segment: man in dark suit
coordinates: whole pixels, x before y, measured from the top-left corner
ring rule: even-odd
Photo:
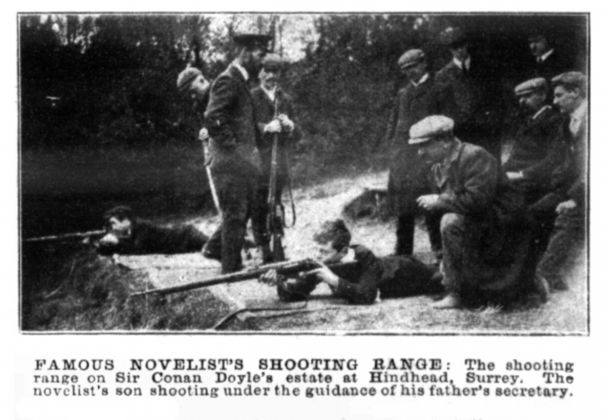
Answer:
[[[265,226],[269,210],[268,203],[273,137],[278,134],[279,143],[278,166],[276,189],[276,204],[281,207],[281,198],[284,185],[289,182],[288,157],[294,143],[300,139],[301,133],[298,126],[295,122],[295,111],[292,97],[282,90],[278,82],[284,62],[277,54],[268,54],[263,60],[261,71],[259,75],[260,85],[251,91],[258,127],[261,134],[258,145],[261,159],[261,175],[258,192],[259,210],[254,217],[258,218],[258,224]],[[271,258],[267,245],[269,238],[268,232],[264,232],[262,236],[262,249],[264,262],[270,262]]]
[[[525,220],[522,198],[509,184],[495,157],[479,146],[462,142],[453,136],[454,121],[446,116],[429,116],[413,126],[410,131],[410,143],[418,145],[419,156],[432,165],[433,193],[418,197],[418,204],[426,210],[441,213],[440,229],[443,249],[442,269],[444,285],[447,295],[433,306],[438,309],[458,308],[467,302],[478,303],[493,299],[498,300],[513,297],[522,287],[522,274],[529,241]]]
[[[250,77],[259,71],[262,59],[266,53],[269,36],[253,34],[234,35],[234,40],[238,46],[237,56],[224,72],[220,74],[211,86],[209,101],[205,114],[205,118],[210,137],[208,150],[210,167],[222,214],[222,225],[216,230],[204,248],[203,255],[212,258],[221,258],[222,272],[227,273],[239,270],[242,266],[241,253],[245,235],[247,221],[257,210],[257,185],[260,174],[260,159],[257,147],[260,134],[258,128],[252,99],[247,83]],[[253,225],[253,232],[256,237],[261,234],[261,227]]]
[[[528,38],[529,44],[529,49],[532,56],[530,66],[528,73],[528,78],[535,77],[541,77],[549,81],[554,77],[564,72],[573,70],[574,64],[570,58],[562,54],[553,47],[552,47],[544,33],[536,31],[530,34]]]
[[[501,112],[503,108],[499,82],[492,69],[481,64],[477,58],[470,53],[467,36],[458,28],[449,27],[440,34],[440,40],[451,52],[453,59],[436,73],[436,82],[441,90],[449,91],[453,98],[455,104],[450,115],[455,122],[456,135],[463,141],[479,145],[491,153],[496,157],[500,156]]]
[[[390,116],[386,134],[387,143],[394,145],[395,151],[390,168],[388,183],[389,202],[397,217],[396,245],[395,255],[408,255],[413,253],[413,245],[415,218],[419,211],[415,201],[418,196],[427,192],[429,188],[427,183],[428,165],[417,157],[416,148],[408,144],[410,126],[422,119],[433,114],[447,113],[448,103],[435,86],[433,75],[429,73],[424,51],[417,49],[412,49],[405,52],[398,60],[398,65],[409,81],[398,93]],[[431,214],[427,214],[426,219],[433,251],[440,254],[439,226]]]
[[[509,180],[524,193],[526,204],[531,205],[544,195],[551,191],[551,175],[555,168],[563,161],[565,145],[560,135],[560,129],[563,119],[560,113],[552,108],[548,102],[548,82],[542,78],[536,78],[524,82],[516,86],[514,91],[519,103],[522,116],[522,121],[515,135],[511,152],[503,167]]]
[[[562,132],[565,137],[567,149],[563,163],[554,171],[553,178],[555,193],[551,195],[551,202],[558,203],[555,207],[556,218],[553,232],[546,250],[537,267],[537,282],[547,282],[552,290],[565,290],[568,286],[564,276],[565,272],[584,244],[586,228],[587,162],[587,120],[588,116],[587,83],[585,75],[579,72],[567,72],[553,78],[551,82],[554,87],[554,103],[567,118],[562,127]]]

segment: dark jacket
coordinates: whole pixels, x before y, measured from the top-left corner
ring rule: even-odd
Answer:
[[[454,147],[451,154],[446,158],[445,162],[433,166],[434,187],[440,198],[440,210],[447,212],[452,212],[476,218],[483,218],[495,208],[503,215],[511,215],[521,213],[524,207],[520,196],[513,188],[501,170],[496,159],[481,147],[454,139]]]
[[[265,126],[274,119],[275,110],[274,105],[275,105],[260,86],[251,90],[252,101],[254,105],[258,128],[260,133],[258,147],[261,157],[262,171],[262,175],[264,179],[269,177],[271,161],[271,154],[273,142],[273,137],[272,133],[264,133]],[[298,141],[301,137],[301,132],[296,120],[296,116],[295,109],[292,98],[282,90],[278,88],[276,92],[277,106],[277,113],[286,115],[296,124],[292,133],[280,133],[280,152],[278,160],[279,164],[279,172],[282,176],[286,173],[287,158],[294,142]]]
[[[457,138],[451,153],[443,163],[432,166],[435,192],[439,194],[438,210],[446,213],[451,212],[466,216],[469,232],[464,233],[463,236],[479,238],[475,245],[478,248],[465,251],[480,256],[483,261],[501,265],[506,264],[516,257],[518,239],[528,228],[525,207],[521,193],[512,187],[499,165],[495,157],[482,148],[472,144],[460,142]]]
[[[433,75],[429,75],[429,78],[423,83],[416,86],[410,82],[399,90],[391,111],[386,132],[386,138],[389,143],[401,146],[407,146],[411,126],[427,116],[439,114],[448,115],[451,111],[452,105],[447,103],[446,97],[437,89]]]
[[[417,148],[408,144],[410,127],[427,116],[440,114],[448,115],[452,113],[451,109],[454,105],[452,98],[444,95],[448,92],[438,90],[433,77],[431,74],[426,81],[416,86],[410,82],[398,91],[390,116],[386,132],[386,141],[395,146],[393,151],[388,183],[389,196],[391,205],[402,209],[402,202],[407,202],[402,193],[404,191],[409,192],[415,195],[418,190],[422,190],[426,182],[427,164],[419,159],[417,155]]]
[[[534,118],[528,118],[520,126],[516,133],[512,150],[509,158],[502,167],[505,172],[522,172],[524,179],[519,183],[524,191],[532,195],[548,193],[551,189],[551,176],[553,172],[563,161],[565,154],[565,144],[561,135],[562,115],[549,106]]]
[[[554,51],[545,61],[537,62],[536,57],[532,56],[529,61],[527,75],[527,79],[539,77],[544,77],[549,83],[553,77],[565,72],[575,70],[575,66],[574,62],[571,58],[561,54],[558,50],[554,49]]]
[[[449,96],[453,98],[454,104],[450,116],[455,122],[455,134],[463,140],[488,147],[492,153],[498,146],[501,122],[500,111],[503,107],[499,82],[491,72],[472,58],[469,71],[463,71],[452,60],[436,73],[435,81],[443,96]]]
[[[232,64],[214,81],[211,87],[209,101],[205,114],[206,124],[210,135],[209,148],[209,163],[214,172],[237,172],[258,171],[260,167],[260,160],[257,145],[259,141],[259,133],[251,94],[241,72]]]
[[[339,277],[338,286],[333,290],[334,296],[345,298],[349,303],[358,304],[372,304],[375,300],[379,291],[383,298],[408,296],[417,294],[438,292],[442,289],[438,281],[432,281],[433,270],[411,256],[391,256],[378,258],[366,247],[359,245],[352,245],[355,255],[356,264],[352,266],[337,268],[333,270]],[[278,293],[281,300],[288,301],[300,300],[307,297],[320,281],[315,275],[306,275],[298,278],[294,283],[278,282]]]

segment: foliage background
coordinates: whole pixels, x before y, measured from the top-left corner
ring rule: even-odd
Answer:
[[[583,15],[408,15],[404,14],[252,15],[207,14],[203,15],[26,15],[19,15],[20,136],[21,224],[24,236],[96,227],[106,206],[128,202],[143,216],[180,212],[199,212],[210,205],[199,144],[194,140],[200,124],[197,112],[175,89],[176,75],[187,65],[197,65],[212,79],[230,62],[234,48],[228,35],[247,26],[274,33],[275,50],[292,61],[282,80],[283,88],[294,96],[298,109],[297,119],[305,134],[293,157],[294,182],[311,183],[319,177],[350,171],[385,169],[390,150],[383,137],[392,98],[403,81],[395,64],[399,56],[410,47],[422,47],[427,53],[432,69],[438,69],[449,60],[449,52],[437,42],[439,32],[451,25],[461,26],[468,32],[474,52],[493,67],[509,111],[515,109],[511,89],[520,79],[529,60],[527,32],[540,27],[563,53],[576,56],[579,70],[586,69],[588,18]]]

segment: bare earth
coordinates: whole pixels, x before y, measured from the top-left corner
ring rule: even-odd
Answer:
[[[332,297],[328,288],[322,285],[316,289],[307,303],[286,304],[279,302],[274,288],[251,280],[229,285],[214,286],[209,288],[213,295],[228,305],[231,311],[240,311],[218,327],[227,330],[251,330],[257,332],[286,333],[290,331],[320,333],[468,334],[588,334],[588,319],[587,265],[584,258],[573,269],[569,277],[570,290],[553,294],[547,304],[539,305],[537,297],[531,296],[507,309],[496,307],[436,311],[431,308],[432,297],[424,296],[385,300],[369,305],[350,305]],[[295,227],[287,230],[285,242],[288,259],[298,259],[313,255],[312,234],[323,221],[341,216],[343,206],[362,192],[364,188],[380,188],[386,186],[387,172],[360,174],[354,177],[336,178],[317,186],[298,189],[294,193],[297,209],[297,222]],[[118,257],[118,262],[133,269],[145,271],[149,280],[149,288],[163,287],[207,278],[219,273],[219,262],[204,259],[199,253],[173,256]],[[355,243],[363,244],[379,255],[387,255],[393,250],[395,238],[394,220],[385,222],[373,217],[348,222]],[[429,243],[423,227],[418,225],[415,236],[415,253],[422,259],[430,258]],[[205,219],[188,220],[209,234],[218,223],[218,216]],[[252,266],[259,262],[253,251],[245,265]]]

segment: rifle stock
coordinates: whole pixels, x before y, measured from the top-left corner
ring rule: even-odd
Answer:
[[[131,297],[143,296],[151,294],[157,294],[164,295],[187,291],[219,284],[227,284],[257,278],[268,271],[274,269],[280,274],[288,276],[301,272],[312,270],[321,266],[316,260],[308,258],[299,260],[277,262],[262,265],[256,268],[222,275],[212,278],[201,280],[179,285],[148,290],[131,294]],[[356,263],[356,260],[351,262],[329,264],[328,268],[334,268],[352,265]]]

